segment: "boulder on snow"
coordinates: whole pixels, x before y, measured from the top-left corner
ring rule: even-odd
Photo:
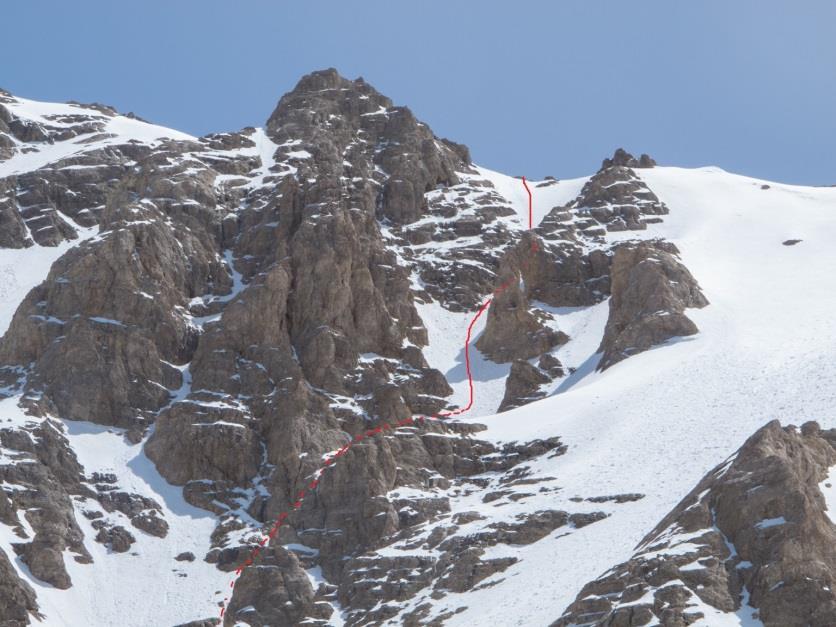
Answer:
[[[551,381],[551,377],[540,369],[524,360],[515,360],[512,364],[510,372],[506,380],[505,393],[502,401],[498,409],[500,413],[526,404],[543,397],[544,393],[540,391],[541,386]]]

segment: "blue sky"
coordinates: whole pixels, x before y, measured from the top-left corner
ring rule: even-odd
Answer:
[[[406,104],[438,134],[469,145],[475,162],[513,175],[570,177],[591,173],[616,146],[653,155],[660,163],[687,166],[712,165],[758,177],[803,184],[836,184],[836,3],[826,0],[670,2],[541,1],[387,1],[293,2],[242,0],[145,0],[140,3],[80,0],[71,3],[31,0],[5,5],[0,43],[0,86],[22,96],[46,100],[99,101],[196,135],[264,123],[281,94],[291,89],[302,74],[330,66],[351,78],[362,76],[398,104]]]

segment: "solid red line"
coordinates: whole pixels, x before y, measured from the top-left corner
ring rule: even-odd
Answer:
[[[488,298],[482,305],[470,323],[468,327],[465,346],[466,373],[468,378],[469,392],[469,400],[467,406],[458,412],[461,413],[468,411],[472,406],[474,402],[474,390],[469,351],[472,329],[479,318],[489,305],[492,299]]]
[[[532,195],[530,190],[527,184],[525,177],[523,175],[522,180],[523,184],[528,194],[528,202],[529,224],[529,229],[533,229],[533,218],[532,199]]]

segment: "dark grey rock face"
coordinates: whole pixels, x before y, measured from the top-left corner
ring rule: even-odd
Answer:
[[[677,257],[678,251],[672,244],[663,242],[643,242],[638,244],[628,243],[615,248],[611,270],[611,289],[610,312],[604,336],[599,350],[603,355],[599,364],[599,369],[605,369],[631,355],[644,351],[673,337],[693,335],[698,332],[697,326],[684,314],[685,308],[701,308],[708,304],[695,279]]]
[[[821,431],[816,423],[807,423],[800,429],[773,421],[754,434],[729,461],[712,470],[684,500],[644,538],[632,559],[585,586],[571,606],[554,625],[635,625],[658,621],[666,625],[690,624],[699,618],[710,620],[706,609],[757,617],[766,627],[814,625],[822,627],[836,623],[836,600],[832,586],[836,571],[836,528],[830,518],[819,485],[827,479],[829,468],[836,463],[836,431]]]

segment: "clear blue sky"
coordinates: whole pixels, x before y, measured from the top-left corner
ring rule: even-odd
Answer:
[[[688,166],[713,165],[754,176],[795,183],[835,184],[836,176],[836,2],[795,0],[640,1],[412,1],[146,0],[135,2],[79,0],[71,2],[28,0],[3,6],[0,42],[0,87],[33,99],[99,101],[196,135],[263,124],[279,98],[306,72],[332,66],[351,79],[360,75],[398,103],[407,105],[439,134],[469,145],[475,162],[515,175],[568,177],[591,173],[616,146],[651,154],[661,163]]]

